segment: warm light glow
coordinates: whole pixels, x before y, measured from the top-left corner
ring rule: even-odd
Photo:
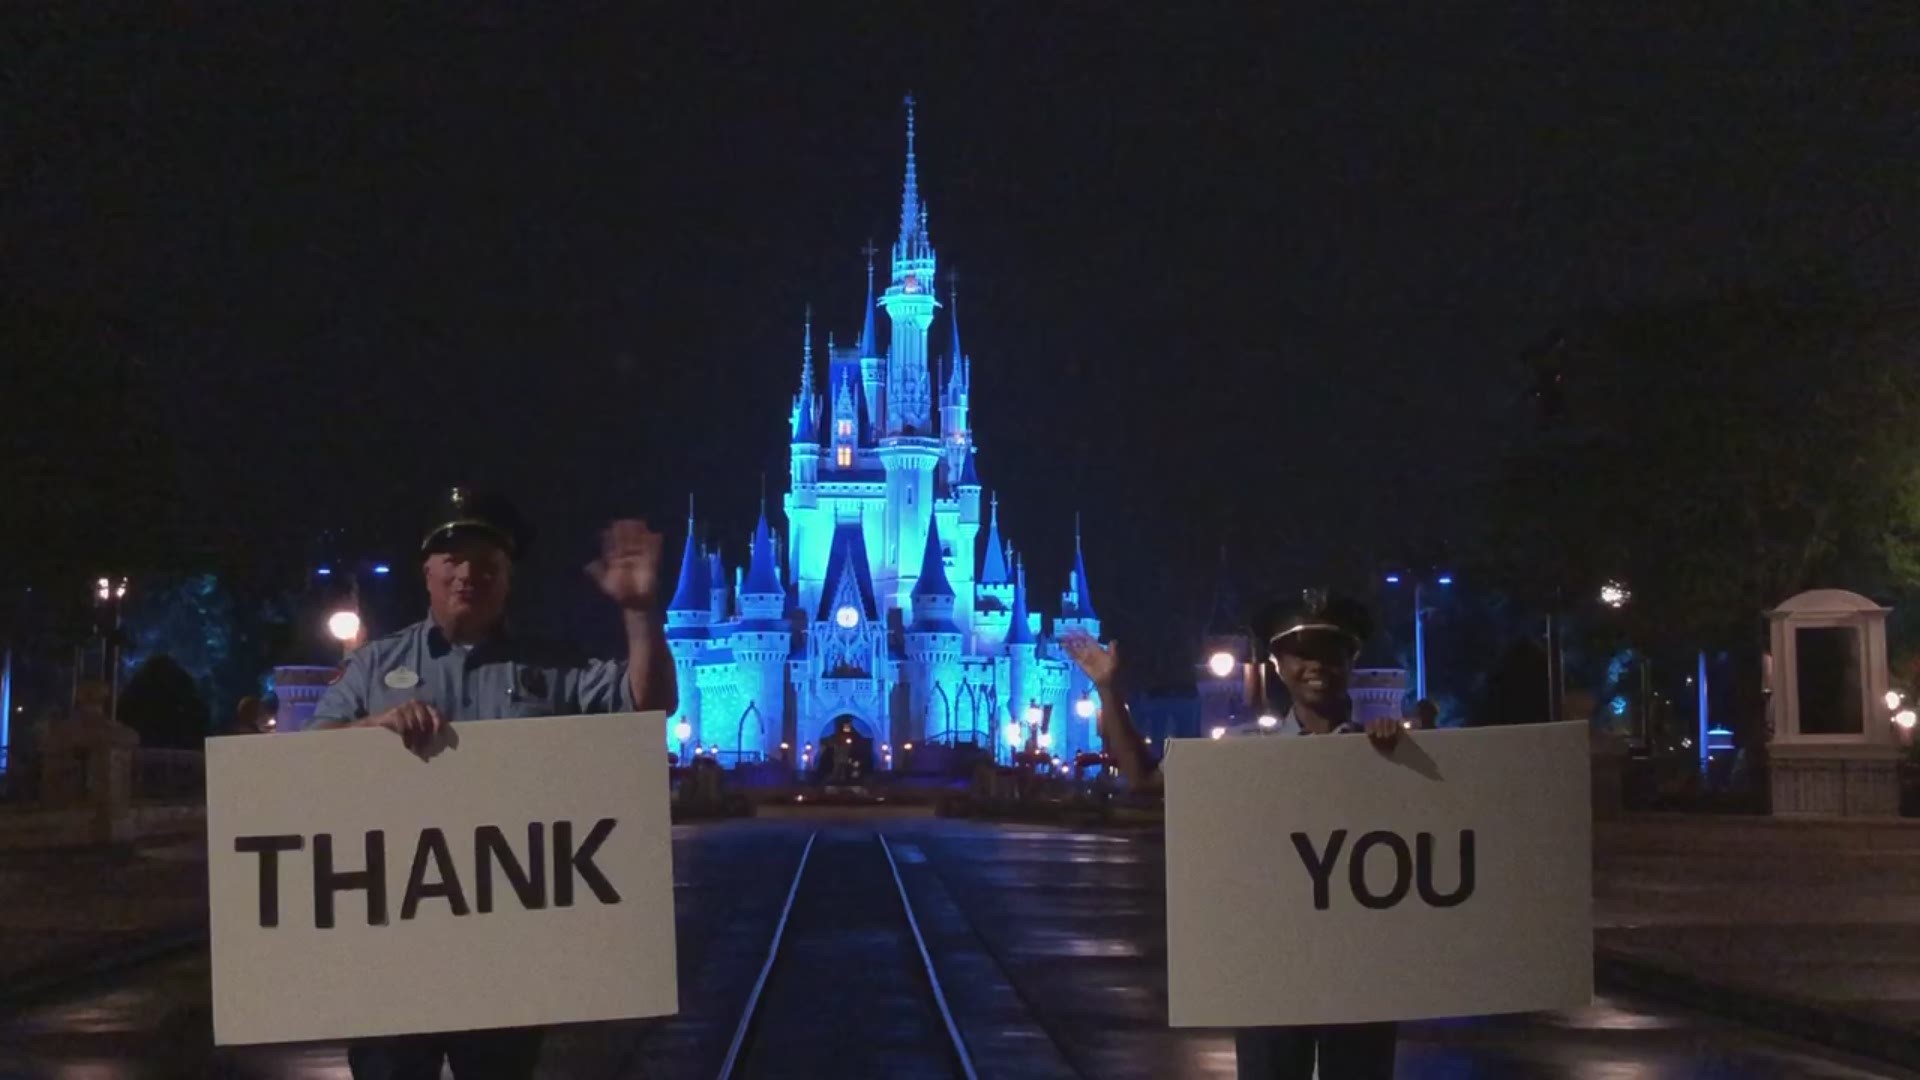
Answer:
[[[350,610],[341,610],[333,613],[328,619],[327,628],[330,634],[343,643],[354,641],[360,634],[362,623],[357,612]]]
[[[1143,744],[1151,745],[1153,741],[1151,737],[1143,737]]]
[[[1600,602],[1616,610],[1624,607],[1631,598],[1631,593],[1624,585],[1617,582],[1609,581],[1601,587],[1599,594]]]
[[[1403,720],[1402,725],[1403,729],[1410,730],[1413,728],[1413,721],[1409,720]]]
[[[1033,725],[1040,725],[1044,719],[1044,713],[1041,707],[1037,705],[1030,705],[1026,712],[1026,722]]]
[[[675,732],[676,739],[682,742],[690,740],[692,733],[692,728],[689,722],[685,721],[681,721],[676,725]]]
[[[1889,690],[1885,695],[1885,701],[1886,707],[1890,710],[1897,710],[1903,701],[1903,695],[1898,690]]]
[[[1892,718],[1894,723],[1902,729],[1911,730],[1916,726],[1916,712],[1910,708],[1899,712]]]
[[[1021,725],[1016,722],[1009,722],[1005,727],[1003,734],[1006,742],[1011,745],[1019,745],[1022,740],[1022,732]]]
[[[1278,718],[1270,714],[1259,716],[1257,722],[1262,729],[1272,729],[1278,726]]]
[[[859,624],[860,618],[860,611],[852,605],[846,605],[839,608],[835,614],[835,621],[841,628],[851,630]]]
[[[1091,719],[1095,714],[1095,707],[1093,701],[1089,698],[1083,697],[1075,703],[1075,714],[1082,719]]]
[[[851,466],[853,453],[851,448],[846,446],[839,446],[836,451],[836,463],[838,467],[845,468]]]
[[[883,753],[889,753],[890,755],[891,749],[890,744],[883,744],[881,749]]]
[[[1209,734],[1210,738],[1216,740],[1222,739],[1226,733],[1226,727],[1213,727]]]
[[[1209,670],[1216,678],[1226,678],[1232,673],[1236,665],[1235,659],[1231,653],[1223,650],[1213,653],[1209,658],[1207,664]]]
[[[903,744],[903,751],[909,752],[913,749],[913,745],[911,742]]]
[[[786,751],[790,749],[790,744],[784,741],[780,744],[780,748],[782,751]]]
[[[1052,736],[1050,732],[1040,732],[1037,737],[1037,744],[1040,749],[1050,749],[1052,742]]]

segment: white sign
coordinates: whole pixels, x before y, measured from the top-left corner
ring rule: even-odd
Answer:
[[[1174,741],[1165,759],[1170,1018],[1172,1025],[1236,1027],[1384,1021],[1578,1007],[1591,1003],[1592,979],[1589,733],[1582,722],[1483,729],[1410,732],[1388,756],[1362,736],[1254,737]]]
[[[386,730],[365,729],[209,739],[207,754],[209,863],[215,1040],[219,1045],[333,1039],[657,1016],[677,1011],[670,827],[663,713],[484,721],[455,725],[449,747],[423,761]]]

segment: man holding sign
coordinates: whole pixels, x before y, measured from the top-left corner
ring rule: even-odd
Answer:
[[[1353,664],[1372,628],[1363,605],[1325,590],[1308,590],[1292,601],[1268,605],[1254,620],[1254,635],[1267,643],[1271,668],[1288,693],[1292,707],[1273,725],[1250,721],[1228,729],[1228,736],[1351,734],[1364,732],[1379,748],[1392,749],[1403,730],[1398,722],[1382,718],[1363,726],[1354,721],[1349,690]],[[1237,1074],[1245,1080],[1312,1080],[1317,1058],[1324,1080],[1368,1080],[1392,1077],[1397,1033],[1392,1023],[1285,1028],[1243,1029],[1236,1034]],[[1102,705],[1099,720],[1103,743],[1128,781],[1138,787],[1161,786],[1164,778],[1127,714],[1118,642],[1104,648],[1084,634],[1067,639],[1065,648],[1096,686]]]
[[[421,543],[422,568],[429,597],[429,617],[355,651],[316,708],[313,728],[376,727],[396,732],[407,749],[427,757],[443,742],[454,722],[594,713],[672,711],[678,706],[674,668],[664,641],[659,603],[661,537],[641,521],[617,521],[603,535],[603,555],[587,569],[598,585],[622,612],[628,644],[625,661],[584,660],[572,652],[510,633],[504,618],[513,564],[526,550],[532,532],[505,500],[454,489]],[[532,1075],[542,1039],[539,1029],[509,1029],[441,1035],[402,1036],[357,1042],[349,1054],[355,1080],[438,1079],[443,1058],[450,1061],[457,1075],[519,1080]]]

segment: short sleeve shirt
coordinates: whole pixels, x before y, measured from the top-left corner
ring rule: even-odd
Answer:
[[[503,631],[484,642],[467,647],[450,642],[430,618],[367,644],[349,656],[340,675],[323,695],[310,722],[314,725],[350,723],[414,699],[433,706],[449,721],[459,721],[633,711],[635,707],[625,661],[592,660],[568,648]]]

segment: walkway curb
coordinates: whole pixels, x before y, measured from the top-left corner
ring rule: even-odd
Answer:
[[[113,948],[80,951],[52,962],[41,964],[9,977],[0,986],[0,1016],[8,1016],[43,1003],[65,992],[82,988],[105,977],[151,962],[205,947],[209,935],[205,925],[196,925],[158,933],[137,942]]]
[[[1920,1032],[1784,995],[1770,994],[1713,982],[1613,949],[1595,948],[1595,981],[1611,988],[1643,994],[1737,1022],[1846,1053],[1920,1071]]]

